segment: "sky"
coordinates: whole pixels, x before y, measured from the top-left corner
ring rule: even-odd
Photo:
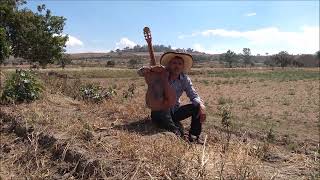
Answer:
[[[53,15],[63,16],[67,19],[64,31],[69,37],[66,49],[68,53],[93,52],[107,52],[112,50],[146,44],[143,34],[143,27],[148,26],[151,30],[153,44],[170,45],[174,48],[191,48],[195,50],[212,54],[224,53],[229,49],[237,53],[241,53],[243,48],[250,48],[253,54],[275,54],[281,51],[286,51],[291,54],[314,54],[319,48],[319,1],[314,0],[294,1],[283,0],[277,1],[258,1],[254,0],[248,1],[241,0],[233,1],[207,1],[187,1],[179,0],[171,1],[157,0],[153,1],[143,0],[138,1],[130,0],[125,1],[105,0],[36,0],[29,0],[27,4],[28,8],[35,10],[38,4],[44,4],[52,11]]]

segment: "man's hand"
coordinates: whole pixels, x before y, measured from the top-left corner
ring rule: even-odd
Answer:
[[[162,66],[154,66],[150,68],[150,71],[155,72],[156,72],[160,73],[165,71],[165,68]]]
[[[206,109],[204,105],[202,104],[200,104],[199,110],[198,117],[200,117],[200,121],[201,123],[205,122],[206,118],[206,116],[205,109]]]
[[[165,68],[162,66],[153,66],[151,67],[143,67],[143,69],[141,71],[143,76],[145,76],[149,74],[150,72],[154,72],[161,73],[165,72]]]
[[[149,73],[150,73],[150,68],[148,67],[144,67],[142,70],[142,72],[143,76],[144,76]]]

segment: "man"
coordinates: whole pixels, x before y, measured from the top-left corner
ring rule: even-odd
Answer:
[[[160,61],[161,66],[153,67],[143,67],[138,70],[138,75],[146,77],[150,71],[154,71],[158,72],[167,71],[168,73],[168,80],[171,87],[175,90],[176,94],[176,101],[175,105],[168,110],[151,111],[151,115],[152,121],[160,127],[168,130],[174,133],[179,136],[184,136],[184,130],[183,126],[180,121],[185,119],[191,116],[191,127],[189,133],[188,140],[191,142],[196,142],[201,143],[201,140],[199,138],[202,128],[202,123],[206,120],[205,108],[204,104],[197,93],[193,87],[191,80],[185,73],[190,70],[192,65],[193,59],[191,55],[185,53],[167,52],[161,56]],[[186,93],[192,103],[186,105],[180,106],[180,98],[183,92],[187,92]]]

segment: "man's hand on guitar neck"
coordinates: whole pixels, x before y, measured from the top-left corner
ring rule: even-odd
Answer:
[[[165,67],[163,66],[152,66],[150,70],[152,72],[156,72],[160,73],[165,71]]]
[[[138,74],[141,76],[145,76],[151,72],[155,72],[160,73],[165,71],[165,67],[163,66],[155,66],[147,67],[145,66],[143,67],[138,70]]]

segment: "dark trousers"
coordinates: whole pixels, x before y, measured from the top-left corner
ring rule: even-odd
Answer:
[[[171,113],[171,111],[152,111],[151,114],[152,121],[156,124],[161,128],[165,129],[172,132],[179,130],[182,135],[184,134],[184,130],[183,126],[180,121],[181,121],[191,116],[192,117],[191,122],[191,127],[189,132],[191,135],[198,136],[200,135],[202,128],[200,121],[200,117],[198,117],[199,107],[199,105],[189,104],[177,108],[179,109],[174,113]]]

